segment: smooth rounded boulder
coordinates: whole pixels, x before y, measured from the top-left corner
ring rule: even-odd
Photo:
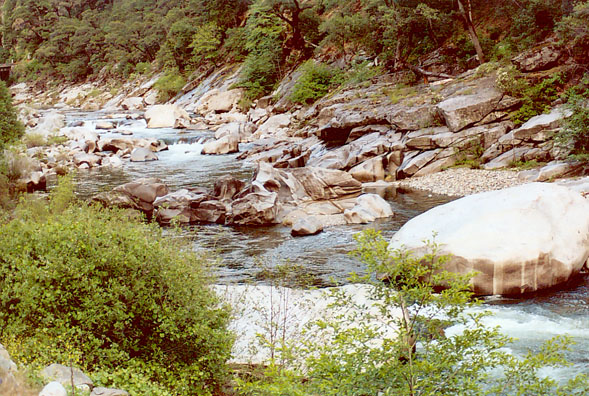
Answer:
[[[164,105],[154,105],[147,110],[144,115],[147,122],[147,128],[173,128],[177,120],[181,119],[182,120],[190,121],[190,117],[184,109],[172,104],[168,104]]]
[[[563,284],[579,273],[589,258],[589,201],[579,193],[566,187],[547,183],[533,183],[502,190],[471,195],[432,209],[408,221],[392,238],[389,247],[393,249],[409,249],[418,256],[429,251],[423,240],[433,240],[438,246],[438,255],[450,255],[450,259],[443,267],[449,271],[464,274],[473,271],[477,273],[471,281],[475,295],[516,295],[543,290]]]

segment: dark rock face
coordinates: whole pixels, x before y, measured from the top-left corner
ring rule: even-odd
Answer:
[[[517,67],[517,69],[523,72],[528,72],[546,70],[557,65],[562,57],[562,49],[555,45],[549,45],[539,48],[533,48],[519,55],[512,59],[512,63]]]

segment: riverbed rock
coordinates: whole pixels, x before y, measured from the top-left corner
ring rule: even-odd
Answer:
[[[254,137],[259,138],[267,136],[275,136],[277,133],[282,132],[290,125],[291,121],[291,114],[286,113],[272,116],[259,127],[254,134]]]
[[[438,110],[445,120],[447,126],[452,132],[456,132],[480,121],[495,109],[501,100],[503,95],[501,92],[493,88],[479,89],[476,93],[465,95],[460,95],[452,97],[441,102],[437,106]]]
[[[221,91],[214,89],[206,93],[199,101],[195,109],[196,113],[204,114],[209,113],[223,113],[228,112],[235,108],[243,95],[243,89],[233,89],[225,91]]]
[[[96,121],[95,128],[97,130],[107,130],[114,129],[116,128],[116,124],[114,122],[108,121],[98,121],[97,123]]]
[[[41,391],[38,396],[67,396],[68,394],[64,386],[60,383],[56,381],[52,381],[46,385],[45,386]]]
[[[94,154],[90,154],[83,152],[82,153],[78,153],[74,155],[73,159],[74,163],[77,167],[79,167],[83,164],[87,164],[91,168],[100,165],[102,158]]]
[[[164,105],[156,105],[152,106],[146,111],[144,116],[147,121],[147,128],[173,128],[177,120],[180,119],[190,121],[190,117],[186,111],[176,105],[170,104]]]
[[[117,168],[122,167],[123,163],[121,159],[121,158],[116,155],[112,155],[112,156],[103,157],[101,163],[102,166],[107,167]]]
[[[317,217],[313,216],[308,216],[298,219],[293,225],[291,231],[292,236],[299,236],[314,235],[320,233],[323,229],[323,225]]]
[[[363,194],[356,199],[355,207],[344,211],[344,217],[347,224],[364,224],[372,222],[377,219],[390,217],[394,215],[389,203],[380,196],[376,194]]]
[[[45,191],[47,186],[47,182],[46,175],[41,171],[32,171],[27,173],[18,180],[17,185],[23,186],[22,190],[31,193],[35,191]]]
[[[11,359],[9,354],[2,344],[0,344],[0,395],[16,395],[18,391],[18,383],[14,375],[17,371],[17,366]]]
[[[202,154],[225,154],[234,153],[239,151],[239,138],[234,135],[226,135],[218,139],[213,140],[204,144],[202,150]]]
[[[533,183],[507,189],[471,195],[430,210],[406,223],[393,237],[390,243],[391,248],[408,248],[419,256],[428,250],[422,241],[434,239],[439,248],[438,255],[451,255],[444,268],[450,271],[464,274],[472,271],[479,272],[472,280],[473,291],[480,296],[493,294],[512,295],[538,291],[560,285],[577,275],[589,257],[589,201],[577,192],[562,186],[544,183]]]
[[[384,180],[385,176],[385,172],[383,160],[383,156],[379,156],[374,158],[369,159],[353,167],[349,172],[353,178],[361,182],[372,182],[380,180]]]
[[[244,182],[230,175],[224,175],[215,181],[213,189],[213,195],[220,200],[230,200],[234,198],[236,194],[240,192],[245,186]]]
[[[158,160],[158,156],[149,149],[143,147],[139,147],[132,150],[130,161],[133,162],[140,162],[153,161]]]
[[[270,225],[279,223],[277,216],[278,210],[277,203],[278,194],[261,189],[257,191],[252,192],[241,198],[237,199],[232,203],[231,208],[227,216],[227,224],[242,225]]]
[[[136,209],[145,212],[149,217],[152,215],[154,208],[153,204],[156,199],[169,193],[169,189],[160,179],[154,178],[142,178],[135,181],[115,187],[112,191],[100,193],[93,197],[92,200],[99,202],[108,207],[116,207]]]
[[[93,385],[93,381],[79,369],[74,367],[67,367],[60,364],[51,364],[40,371],[40,376],[47,380],[54,381],[66,386],[72,383],[72,376],[74,385],[76,388],[89,391]]]
[[[46,136],[59,132],[61,128],[65,127],[65,115],[55,110],[51,110],[42,114],[41,118],[37,121],[37,125],[30,131],[33,133],[37,133]]]
[[[90,394],[90,396],[129,396],[129,393],[125,391],[120,389],[110,388],[99,387],[95,387]]]
[[[128,97],[121,103],[121,107],[125,110],[143,110],[143,99],[140,97]]]

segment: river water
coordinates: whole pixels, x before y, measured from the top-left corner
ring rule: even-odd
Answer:
[[[366,228],[377,228],[387,240],[409,219],[433,207],[449,201],[448,197],[419,193],[404,193],[389,190],[385,196],[396,215],[392,218],[365,225],[331,227],[314,236],[292,238],[289,228],[281,226],[265,227],[227,227],[216,225],[194,225],[183,229],[185,236],[193,240],[195,250],[215,251],[221,259],[217,272],[219,283],[266,282],[261,275],[264,268],[286,263],[295,264],[312,277],[315,285],[324,286],[344,281],[351,272],[363,273],[364,265],[347,254],[355,247],[353,235]],[[125,162],[122,168],[110,170],[97,169],[78,171],[76,178],[78,196],[85,198],[141,177],[159,177],[174,191],[184,187],[211,186],[219,176],[230,174],[243,180],[251,179],[253,167],[235,159],[236,155],[210,156],[200,154],[203,139],[214,135],[209,131],[185,131],[170,129],[146,129],[145,120],[127,120],[122,118],[108,121],[119,122],[118,130],[133,131],[133,137],[153,137],[164,140],[169,146],[169,150],[158,153],[159,161],[140,163]],[[533,296],[523,299],[489,297],[482,308],[494,313],[485,320],[488,325],[500,327],[504,333],[518,340],[510,347],[515,353],[524,354],[528,349],[537,350],[541,343],[557,335],[570,335],[576,343],[567,357],[575,365],[564,369],[547,370],[547,374],[562,378],[589,371],[589,281],[585,276],[565,290]],[[71,112],[67,114],[68,123],[82,120],[87,128],[93,129],[96,122],[106,115],[100,112],[90,113]],[[119,133],[103,132],[101,137],[122,137]]]

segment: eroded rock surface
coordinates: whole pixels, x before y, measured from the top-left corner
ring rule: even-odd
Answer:
[[[565,283],[579,272],[589,257],[589,201],[579,193],[562,186],[544,183],[533,183],[503,190],[471,195],[430,210],[406,223],[393,237],[390,243],[391,248],[405,247],[419,254],[423,253],[425,248],[422,241],[435,239],[440,248],[439,255],[452,255],[445,265],[447,270],[464,274],[474,270],[479,273],[471,280],[475,293],[481,295],[499,294],[503,295],[520,294],[542,290]]]

